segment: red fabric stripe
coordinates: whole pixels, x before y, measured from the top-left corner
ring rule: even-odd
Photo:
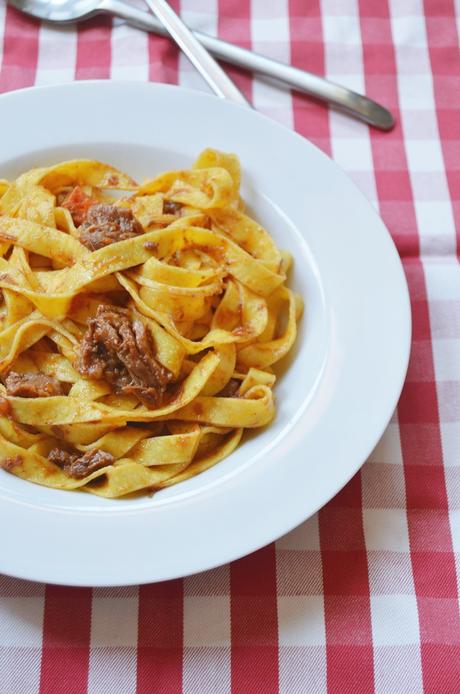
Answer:
[[[343,681],[350,682],[350,686],[359,686],[358,692],[373,691],[373,659],[369,591],[366,556],[362,523],[360,475],[358,475],[319,515],[319,524],[324,585],[327,671],[328,692],[343,692]],[[291,63],[297,67],[325,75],[325,59],[320,5],[318,0],[307,4],[300,0],[290,0]],[[294,124],[297,131],[307,137],[329,154],[331,150],[329,112],[325,107],[302,95],[293,93]],[[337,527],[337,511],[345,513],[354,540],[345,562],[343,551],[335,538]]]
[[[231,590],[231,636],[232,640],[231,659],[232,694],[271,694],[277,694],[279,677],[278,664],[278,636],[275,545],[273,544],[245,558],[231,564],[230,570]]]
[[[443,154],[450,196],[453,203],[453,211],[457,234],[457,252],[460,259],[460,182],[458,154],[458,148],[460,141],[460,54],[458,49],[459,39],[456,23],[456,14],[453,0],[439,0],[435,3],[425,0],[424,5],[428,44],[433,80],[433,85],[441,147]]]
[[[149,73],[149,81],[173,84],[178,84],[179,50],[175,42],[165,37],[157,36],[150,32],[148,39]],[[180,0],[171,0],[170,4],[178,14],[180,11]]]
[[[370,608],[370,593],[362,516],[361,476],[359,472],[342,491],[325,507],[319,513],[319,523],[323,576],[326,636],[327,672],[328,694],[342,693],[345,681],[350,691],[362,693],[374,692],[374,681],[372,635]]]
[[[177,580],[140,586],[139,591],[139,611],[138,634],[137,667],[137,694],[173,694],[182,692],[183,646],[183,580]]]
[[[441,691],[454,691],[456,684],[453,663],[460,658],[460,648],[454,644],[460,633],[460,623],[458,611],[456,574],[449,523],[447,498],[442,460],[442,451],[433,360],[425,361],[424,382],[406,383],[398,408],[401,444],[404,463],[408,516],[408,525],[414,582],[417,599],[421,638],[421,656],[424,690],[428,694],[436,694]],[[413,301],[412,308],[417,317],[415,322],[414,341],[430,334],[430,328],[423,272],[421,264],[413,262],[406,265],[406,273]],[[424,461],[420,461],[418,437],[414,435],[414,426],[425,441]],[[444,624],[449,633],[449,638],[440,637],[440,624]],[[435,537],[431,551],[426,551],[427,537]]]
[[[303,0],[289,0],[291,63],[296,67],[321,75],[325,75],[325,62],[320,0],[312,0],[308,3]],[[304,94],[293,92],[293,113],[295,130],[310,140],[324,151],[330,155],[331,151],[328,110],[322,102],[318,102]]]
[[[252,45],[250,14],[250,0],[218,0],[218,37],[247,49],[251,49]],[[252,77],[248,72],[236,67],[225,64],[223,66],[231,78],[249,101],[252,99]]]
[[[72,588],[49,585],[46,586],[41,669],[40,680],[40,694],[83,694],[87,693],[90,644],[92,593],[91,589],[83,588]]]
[[[93,79],[106,79],[110,77],[111,63],[111,34],[112,20],[106,16],[98,16],[88,21],[78,25],[77,53],[75,78],[78,80]]]
[[[398,408],[401,444],[404,464],[411,558],[422,638],[421,647],[422,672],[426,692],[449,691],[439,686],[443,673],[453,672],[449,664],[450,648],[440,645],[433,648],[438,639],[438,623],[443,617],[434,618],[431,602],[428,610],[423,596],[441,597],[446,593],[452,597],[456,592],[455,572],[447,513],[447,500],[444,476],[435,378],[431,344],[431,335],[428,308],[428,300],[422,266],[418,260],[409,259],[405,265],[411,295],[414,320],[413,340],[414,344],[408,378]],[[400,148],[401,170],[390,175],[375,168],[376,185],[383,217],[387,222],[402,255],[418,255],[420,250],[416,232],[416,218],[400,123],[390,135],[370,131],[375,164],[375,145],[384,137]],[[361,25],[367,94],[390,106],[399,118],[396,65],[387,3],[379,3],[379,21],[374,21],[373,4],[363,0],[361,4]],[[424,552],[417,549],[420,545],[419,531],[423,526],[425,534],[443,538],[443,548],[449,545],[448,553]],[[423,349],[423,381],[411,381],[417,374],[415,360],[419,355]],[[382,55],[389,71],[384,81],[374,67],[381,65]],[[419,452],[421,438],[426,443],[422,461]],[[449,614],[450,624],[458,624],[458,614]],[[425,509],[441,509],[437,514],[426,514]],[[420,512],[426,515],[426,523],[420,524]],[[413,232],[407,233],[407,217]],[[388,215],[388,204],[392,205],[392,214]],[[393,177],[397,178],[397,186],[392,181]]]
[[[374,165],[376,186],[379,200],[381,215],[388,226],[401,256],[417,256],[420,251],[415,212],[412,200],[412,191],[405,152],[399,105],[396,74],[396,62],[387,3],[378,1],[378,3],[360,0],[360,19],[363,48],[363,60],[365,75],[366,94],[377,101],[386,105],[393,113],[396,119],[396,127],[390,132],[382,132],[369,128]],[[400,169],[389,171],[383,168],[385,159],[382,155],[391,148],[392,159],[399,162]],[[383,63],[386,67],[385,74],[381,75]]]
[[[38,56],[38,40],[40,24],[39,22],[21,13],[11,6],[7,4],[4,31],[3,58],[0,73],[0,93],[34,85]]]

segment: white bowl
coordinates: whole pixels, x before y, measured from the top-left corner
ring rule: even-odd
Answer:
[[[292,251],[296,262],[290,285],[305,298],[305,313],[301,322],[297,344],[276,385],[277,418],[269,428],[252,432],[232,455],[205,473],[154,495],[134,499],[104,500],[85,493],[60,491],[37,486],[0,470],[0,523],[3,528],[0,561],[0,572],[28,579],[74,585],[117,585],[158,581],[194,573],[233,560],[272,541],[302,522],[335,495],[360,467],[384,431],[398,399],[407,368],[410,340],[410,307],[405,279],[397,253],[385,226],[356,187],[334,163],[305,139],[251,110],[199,93],[170,86],[119,82],[78,82],[66,85],[25,90],[0,96],[0,127],[3,134],[0,177],[13,177],[30,168],[80,156],[104,160],[141,179],[171,168],[187,166],[207,146],[238,153],[244,169],[242,193],[258,220],[267,227],[278,245]]]

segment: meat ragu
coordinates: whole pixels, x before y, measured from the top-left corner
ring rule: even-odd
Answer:
[[[155,358],[153,340],[149,331],[142,321],[136,317],[132,319],[129,310],[102,304],[98,308],[95,318],[89,319],[87,331],[81,342],[77,369],[85,377],[96,379],[105,379],[117,393],[133,395],[149,408],[158,407],[162,401],[167,387],[172,380],[172,373]]]
[[[207,148],[191,168],[153,173],[142,183],[109,164],[87,158],[58,162],[22,173],[16,181],[0,183],[1,205],[0,236],[6,248],[0,273],[1,333],[0,358],[0,479],[6,480],[3,468],[22,480],[61,490],[81,490],[109,499],[163,489],[192,477],[231,454],[239,446],[244,430],[268,426],[275,416],[274,384],[276,363],[289,352],[295,340],[303,301],[287,285],[287,272],[291,263],[289,252],[279,250],[267,230],[249,216],[239,192],[240,168],[237,156]]]
[[[237,379],[231,378],[228,382],[224,387],[217,395],[219,397],[236,397],[239,389],[241,385],[241,381]]]
[[[42,397],[48,397],[62,395],[63,393],[61,385],[59,381],[42,373],[26,373],[20,374],[12,371],[5,377],[5,384],[8,395],[13,396],[33,398]]]
[[[100,449],[95,449],[82,454],[78,452],[72,453],[62,449],[53,448],[48,455],[48,460],[61,468],[67,475],[76,479],[82,479],[93,472],[97,470],[110,465],[114,462],[114,458],[111,454]]]
[[[87,211],[84,221],[79,228],[79,239],[82,244],[92,251],[94,251],[116,242],[122,241],[145,233],[143,227],[135,217],[130,209],[108,204],[97,203],[91,205]]]
[[[70,193],[66,195],[62,201],[59,201],[62,207],[68,209],[72,217],[74,224],[78,227],[85,221],[88,209],[98,201],[85,194],[80,186],[76,186]]]
[[[163,213],[166,214],[170,214],[175,215],[179,214],[183,206],[181,203],[176,202],[168,200],[164,200],[163,203]]]

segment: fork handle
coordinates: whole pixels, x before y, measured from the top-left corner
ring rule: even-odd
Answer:
[[[166,0],[144,0],[156,16],[192,63],[214,92],[220,97],[242,105],[249,106],[248,102],[220,65],[171,7]]]
[[[217,58],[264,76],[281,81],[297,90],[324,101],[337,108],[381,130],[390,130],[395,122],[391,113],[375,101],[316,75],[279,62],[235,45],[194,30],[193,32],[197,39]],[[103,0],[101,10],[116,15],[136,27],[165,36],[169,36],[167,30],[149,13],[138,9],[120,0]]]

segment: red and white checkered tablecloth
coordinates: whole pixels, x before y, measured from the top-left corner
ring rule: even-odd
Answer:
[[[460,531],[460,273],[458,264],[460,215],[460,62],[458,46],[459,16],[452,0],[184,0],[179,10],[190,25],[278,59],[321,74],[380,100],[395,113],[399,123],[392,133],[382,134],[290,91],[263,83],[231,68],[230,73],[259,110],[295,129],[331,155],[350,175],[381,213],[401,253],[411,293],[414,325],[412,354],[407,381],[396,414],[371,458],[342,492],[314,517],[276,543],[240,561],[200,575],[166,583],[118,589],[78,589],[35,584],[0,576],[0,694],[177,694],[317,694],[417,694],[457,694],[460,690],[460,634],[458,592]],[[149,35],[103,17],[58,30],[26,18],[0,1],[0,91],[77,79],[102,78],[164,81],[204,89],[201,79],[168,40]]]

